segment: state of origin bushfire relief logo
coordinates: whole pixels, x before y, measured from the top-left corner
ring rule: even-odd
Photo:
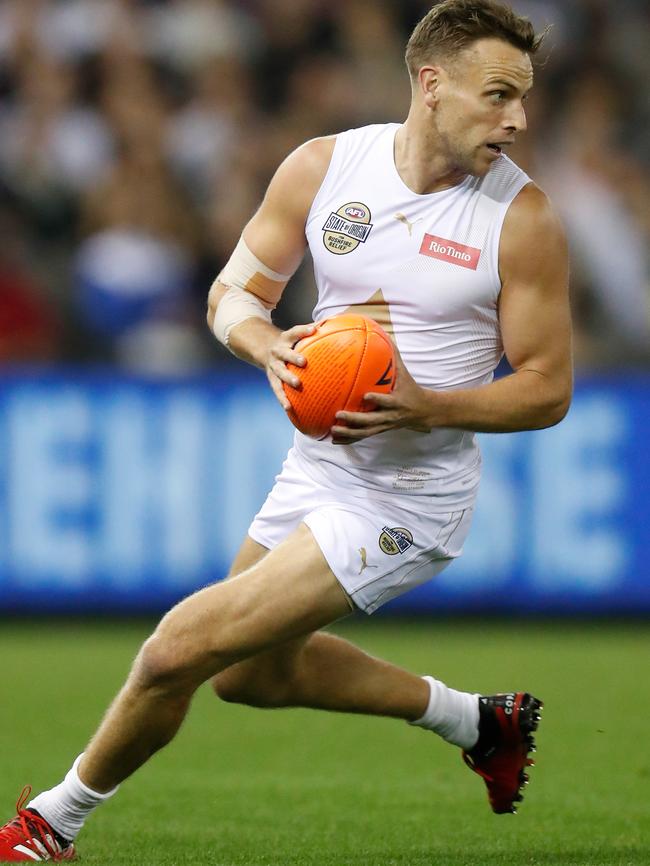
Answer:
[[[325,247],[331,252],[337,255],[347,254],[355,250],[361,243],[365,243],[372,228],[370,209],[365,204],[358,202],[350,202],[339,207],[337,211],[330,213],[322,229],[324,233],[323,240]]]

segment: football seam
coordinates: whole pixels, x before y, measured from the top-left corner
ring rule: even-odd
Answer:
[[[349,411],[345,408],[355,387],[358,381],[365,356],[368,346],[369,338],[369,334],[367,326],[363,328],[365,336],[364,345],[355,376],[344,403],[344,407],[343,411]]]
[[[343,333],[347,333],[358,330],[363,332],[368,333],[368,329],[360,325],[358,326],[356,325],[352,327],[339,327],[335,330],[328,331],[327,334],[321,335],[316,333],[312,335],[308,335],[305,339],[311,339],[309,338],[317,336],[321,338],[336,334]]]
[[[315,337],[318,339],[340,333],[346,333],[357,330],[362,331],[368,334],[367,328],[360,325],[347,328],[343,327],[339,327],[335,330],[330,331],[325,335],[321,335],[316,332],[313,334],[299,339],[294,342],[291,347],[293,350],[301,341],[311,339]],[[316,323],[317,327],[327,320],[323,320],[320,322]]]
[[[310,349],[318,340],[326,338],[335,334],[346,333],[353,331],[361,331],[365,333],[366,337],[366,345],[369,331],[368,331],[367,327],[359,325],[351,328],[340,327],[323,335],[321,334],[315,333],[304,338],[297,340],[292,346],[293,350],[303,340],[314,340],[309,345]],[[318,325],[322,323],[317,323]]]

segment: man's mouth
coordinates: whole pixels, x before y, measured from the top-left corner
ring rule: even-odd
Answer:
[[[504,148],[511,146],[514,142],[511,140],[502,140],[504,141],[487,143],[486,146],[497,155],[501,154]]]

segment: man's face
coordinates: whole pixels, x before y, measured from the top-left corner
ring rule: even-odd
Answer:
[[[494,38],[485,38],[477,41],[460,52],[449,66],[440,63],[433,119],[437,136],[453,166],[466,173],[483,177],[504,148],[514,141],[515,134],[527,128],[523,102],[532,85],[533,76],[532,65],[528,54],[501,40]]]

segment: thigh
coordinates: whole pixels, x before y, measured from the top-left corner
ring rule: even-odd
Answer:
[[[233,561],[227,577],[231,578],[243,572],[259,562],[268,552],[268,548],[247,536],[244,540],[240,548]]]
[[[240,574],[201,590],[184,600],[164,617],[158,629],[159,636],[166,638],[182,658],[206,679],[228,665],[306,635],[348,614],[350,610],[349,601],[309,529],[301,524],[287,539]]]
[[[244,682],[254,684],[259,681],[265,682],[271,680],[288,679],[295,666],[296,660],[304,645],[312,637],[311,633],[305,636],[293,639],[254,655],[225,669],[214,678],[213,685],[216,691]],[[235,577],[262,560],[269,552],[268,548],[247,536],[244,540],[231,566],[227,579]]]

